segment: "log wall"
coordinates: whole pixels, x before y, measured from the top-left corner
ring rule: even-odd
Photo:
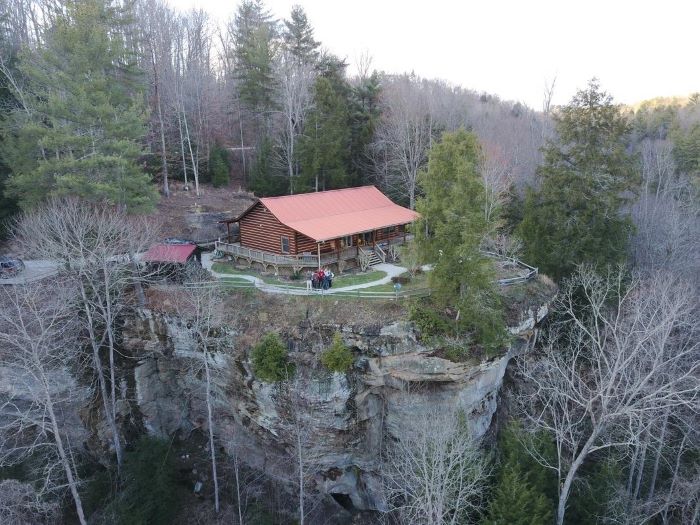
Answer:
[[[297,232],[279,222],[273,214],[260,203],[257,203],[240,221],[240,238],[241,246],[249,248],[261,250],[276,254],[282,254],[281,245],[281,237],[286,236],[289,240],[289,254],[297,254],[296,240]]]

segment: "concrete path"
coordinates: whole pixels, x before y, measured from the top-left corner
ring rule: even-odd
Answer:
[[[260,278],[254,275],[236,274],[227,274],[213,271],[212,267],[215,262],[212,257],[213,253],[203,253],[201,262],[203,267],[209,271],[212,275],[218,278],[234,278],[244,280],[253,283],[255,287],[265,292],[270,293],[293,295],[306,295],[317,294],[330,295],[362,289],[390,283],[392,278],[406,272],[406,268],[396,265],[384,263],[373,266],[372,270],[382,271],[386,273],[386,276],[375,281],[359,284],[325,290],[314,290],[310,292],[303,287],[289,287],[270,284],[266,283]]]

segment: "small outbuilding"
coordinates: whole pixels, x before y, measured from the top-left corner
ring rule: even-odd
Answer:
[[[195,260],[197,247],[195,244],[167,244],[166,243],[153,245],[143,256],[141,260],[148,263],[161,264],[165,264],[184,265],[191,261]]]

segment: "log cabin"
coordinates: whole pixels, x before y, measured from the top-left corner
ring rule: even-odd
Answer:
[[[359,187],[277,197],[260,198],[237,217],[224,221],[227,225],[228,239],[216,242],[216,251],[221,255],[227,255],[238,261],[246,261],[249,265],[258,264],[266,271],[272,269],[277,273],[282,268],[289,268],[296,272],[306,268],[331,266],[340,271],[352,266],[360,266],[363,270],[375,264],[397,259],[396,247],[407,240],[407,226],[419,217],[417,213],[394,203],[374,186]],[[237,224],[237,238],[231,234]]]

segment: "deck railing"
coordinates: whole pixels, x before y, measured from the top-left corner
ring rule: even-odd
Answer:
[[[313,253],[308,253],[300,255],[281,255],[241,246],[237,243],[230,243],[219,240],[215,242],[215,250],[219,253],[245,259],[251,262],[256,262],[266,265],[300,268],[306,268],[315,267],[319,264],[318,255]],[[321,253],[320,266],[328,265],[343,261],[360,258],[364,250],[358,246],[350,246],[339,251]],[[391,246],[399,245],[404,243],[404,236],[399,236],[389,239],[382,240],[381,244],[388,247],[384,250],[378,242],[373,249],[384,263],[387,259],[386,249]],[[410,234],[407,239],[411,238]]]
[[[287,255],[280,255],[260,250],[248,248],[235,244],[218,241],[215,244],[215,250],[223,254],[243,258],[251,262],[257,262],[266,265],[297,267],[316,267],[319,263],[319,258],[317,254]],[[332,264],[342,260],[347,260],[356,258],[358,254],[358,247],[349,247],[337,252],[333,252],[321,253],[320,262],[321,266]]]

